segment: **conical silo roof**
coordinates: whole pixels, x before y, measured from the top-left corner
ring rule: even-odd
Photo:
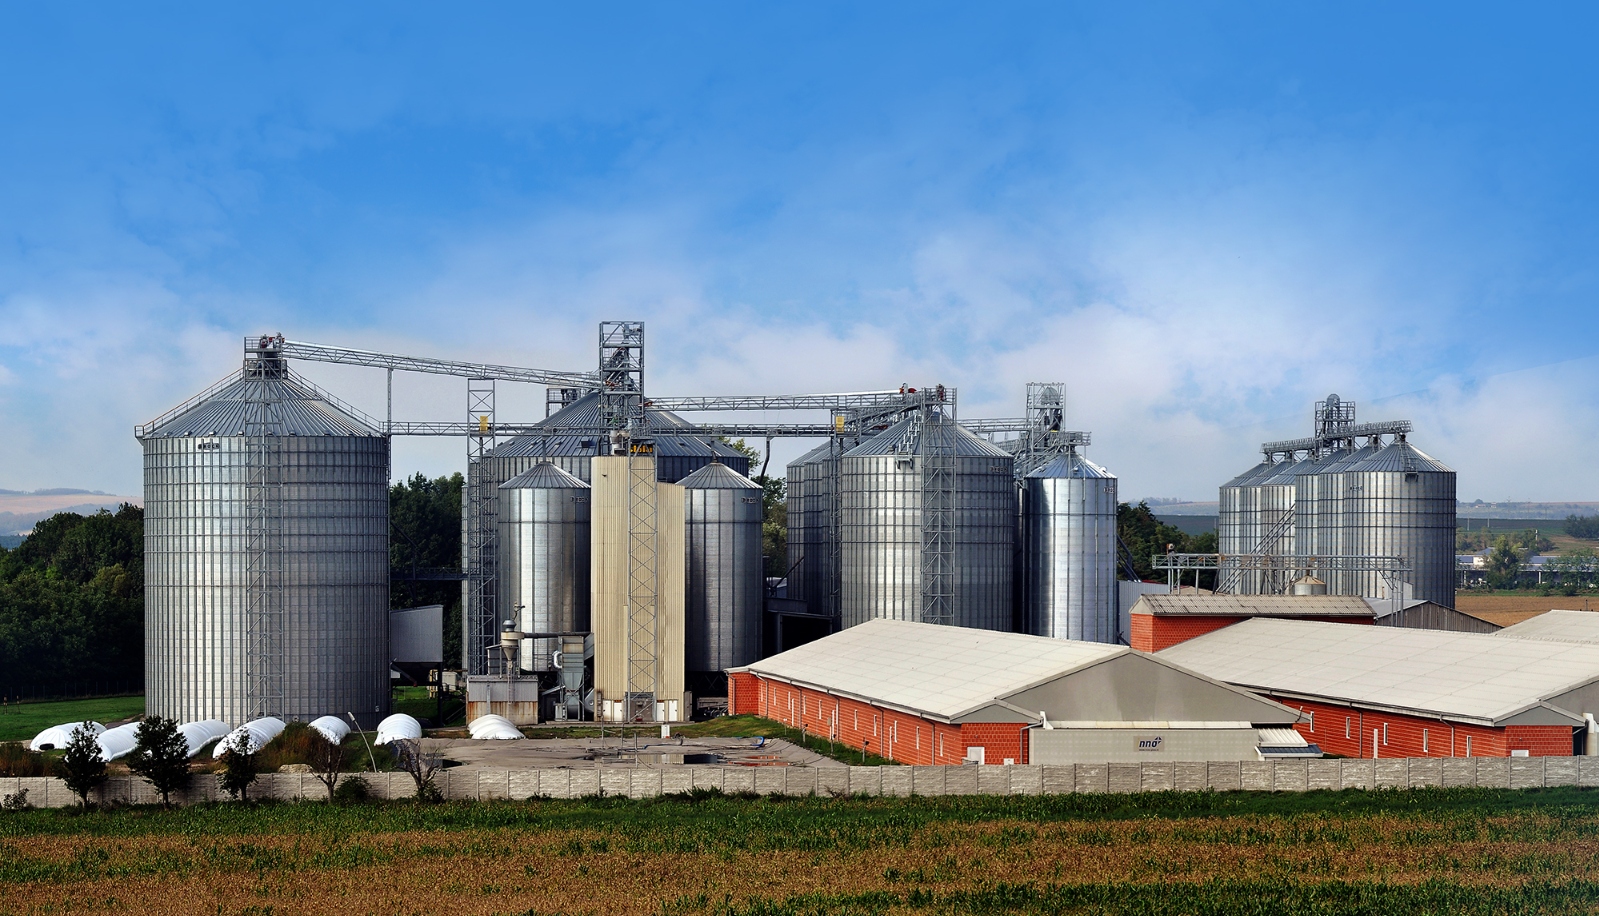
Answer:
[[[565,471],[548,461],[544,461],[500,485],[499,489],[589,489],[590,485],[579,478]]]
[[[1041,467],[1028,474],[1027,478],[1113,479],[1117,478],[1114,474],[1083,457],[1074,450],[1059,455]]]
[[[1261,462],[1240,474],[1222,485],[1223,488],[1230,487],[1238,487],[1259,482],[1274,472],[1276,467],[1272,462],[1264,459]]]
[[[1293,485],[1298,465],[1302,463],[1290,458],[1272,466],[1274,470],[1269,475],[1265,475],[1253,482],[1262,486]]]
[[[714,462],[700,468],[679,481],[678,485],[688,489],[761,489],[760,485],[719,462]]]
[[[1364,460],[1348,468],[1351,472],[1423,472],[1454,473],[1453,469],[1438,461],[1405,441],[1397,441],[1384,447]]]
[[[244,436],[252,405],[266,400],[273,405],[269,413],[273,422],[260,431],[265,435],[302,437],[333,436],[382,437],[380,431],[307,383],[285,373],[264,378],[241,373],[240,377],[202,396],[192,405],[181,408],[141,432],[139,438],[179,438],[217,436]]]
[[[791,461],[785,466],[789,468],[796,468],[810,463],[824,461],[830,457],[832,442],[824,442]]]
[[[490,451],[488,457],[594,455],[609,432],[604,422],[599,393],[593,392],[583,396],[535,425],[558,431],[551,434],[531,434],[516,437]],[[726,443],[694,432],[692,423],[671,412],[645,408],[646,426],[654,440],[655,455],[663,457],[744,458],[742,454]]]
[[[941,444],[952,445],[954,457],[990,457],[1014,460],[1012,455],[949,420],[922,423],[917,453],[925,452],[927,442],[937,437],[943,440]],[[905,418],[845,453],[845,458],[890,455],[898,453],[903,443],[916,433],[914,418]]]

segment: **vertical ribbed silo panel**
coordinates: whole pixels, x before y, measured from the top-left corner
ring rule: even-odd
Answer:
[[[1025,615],[1032,633],[1047,637],[1107,642],[1117,642],[1116,531],[1116,478],[1072,453],[1053,460],[1027,477],[1027,543],[1023,546],[1028,606]]]
[[[761,526],[763,511],[760,487],[725,465],[712,463],[681,480],[685,495],[687,537],[686,624],[685,668],[698,672],[716,672],[755,661],[759,654],[759,639],[764,597],[761,550]]]
[[[809,483],[805,478],[804,464],[800,462],[792,462],[785,468],[787,521],[786,555],[783,566],[784,574],[788,575],[787,596],[791,600],[807,601],[806,565],[801,562],[808,552],[807,540],[809,533],[807,488]]]
[[[589,488],[581,480],[557,467],[553,462],[540,462],[500,486],[499,563],[497,590],[505,619],[514,619],[522,632],[558,633],[589,630],[590,522]],[[521,665],[529,670],[547,671],[552,669],[552,653],[558,649],[557,638],[523,640]]]

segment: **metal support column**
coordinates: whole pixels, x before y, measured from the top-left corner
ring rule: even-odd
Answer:
[[[468,437],[468,477],[465,497],[466,586],[465,629],[462,636],[464,661],[469,674],[502,674],[504,666],[488,649],[498,644],[499,624],[496,605],[497,485],[483,460],[495,448],[495,383],[493,379],[468,379],[467,405],[470,430]]]
[[[286,694],[284,649],[286,612],[283,590],[282,431],[279,380],[284,370],[276,338],[264,337],[246,346],[246,374],[251,380],[251,397],[247,404],[245,422],[246,478],[246,641],[248,657],[246,710],[251,718],[285,715]]]
[[[655,462],[646,445],[634,443],[628,456],[629,504],[628,552],[628,701],[627,714],[629,721],[655,721],[655,705],[660,679],[658,629],[658,553],[657,484]]]
[[[954,489],[956,468],[955,436],[940,427],[949,422],[936,408],[926,408],[920,416],[922,452],[916,459],[921,465],[921,560],[922,622],[950,625],[958,623],[954,583],[955,572]]]

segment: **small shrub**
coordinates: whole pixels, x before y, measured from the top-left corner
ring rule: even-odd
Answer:
[[[84,723],[74,729],[65,748],[65,752],[59,762],[61,777],[71,791],[78,795],[83,806],[88,806],[88,794],[98,788],[106,780],[106,763],[102,757],[96,734]]]
[[[0,801],[0,807],[7,811],[21,811],[30,810],[33,806],[28,801],[28,793],[26,789],[20,789],[16,792],[7,794]]]
[[[46,759],[43,754],[33,751],[21,742],[0,742],[0,777],[14,778],[19,777],[35,777],[47,775],[48,770]]]
[[[248,745],[249,741],[245,738],[246,750],[227,750],[221,757],[222,768],[219,780],[221,787],[237,800],[248,801],[248,788],[256,779],[260,771],[257,755]]]
[[[170,806],[170,792],[188,787],[190,776],[187,742],[178,729],[178,723],[173,719],[156,716],[145,719],[137,730],[135,747],[130,756],[128,765],[131,772],[147,781],[161,796],[163,805]]]
[[[366,780],[359,776],[349,776],[339,781],[337,786],[332,795],[332,800],[337,803],[346,804],[356,804],[368,801],[371,797],[371,790]]]

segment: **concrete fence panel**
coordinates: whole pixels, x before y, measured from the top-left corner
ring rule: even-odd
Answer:
[[[986,769],[999,770],[1003,767],[954,766],[948,768],[945,778],[945,794],[962,796],[980,794],[980,777],[979,770]]]
[[[1075,769],[1075,791],[1079,793],[1104,793],[1110,791],[1109,782],[1109,764],[1076,764]]]
[[[1599,787],[1599,758],[1540,758],[1288,759],[1284,760],[1028,766],[742,767],[671,767],[663,769],[555,769],[455,768],[441,772],[435,779],[447,799],[485,799],[574,798],[598,794],[643,798],[698,789],[766,795],[998,795],[1217,790],[1283,791],[1478,786],[1488,788]],[[323,785],[311,774],[273,773],[260,776],[249,794],[253,800],[318,801],[326,797]],[[65,807],[79,803],[60,778],[0,778],[0,795],[27,791],[27,802],[36,807]],[[160,799],[143,779],[114,775],[91,798],[100,805],[154,804]],[[374,797],[399,799],[414,795],[414,782],[405,773],[347,774],[367,781]],[[188,804],[219,800],[217,780],[213,774],[196,774],[188,790],[173,794],[175,804]]]
[[[1016,765],[1009,768],[1010,772],[1010,794],[1033,795],[1042,794],[1042,767],[1037,765]]]
[[[908,796],[912,794],[912,768],[903,766],[888,766],[880,768],[881,774],[881,793],[886,796]]]
[[[1068,794],[1076,791],[1075,767],[1071,765],[1046,765],[1041,767],[1042,773],[1042,793],[1047,794]]]
[[[912,788],[913,794],[925,796],[941,796],[946,794],[944,775],[946,768],[941,766],[916,766],[910,767],[912,778]]]
[[[961,768],[963,777],[969,773],[975,790],[965,794],[1003,795],[1010,793],[1010,778],[1015,766],[972,766]]]

